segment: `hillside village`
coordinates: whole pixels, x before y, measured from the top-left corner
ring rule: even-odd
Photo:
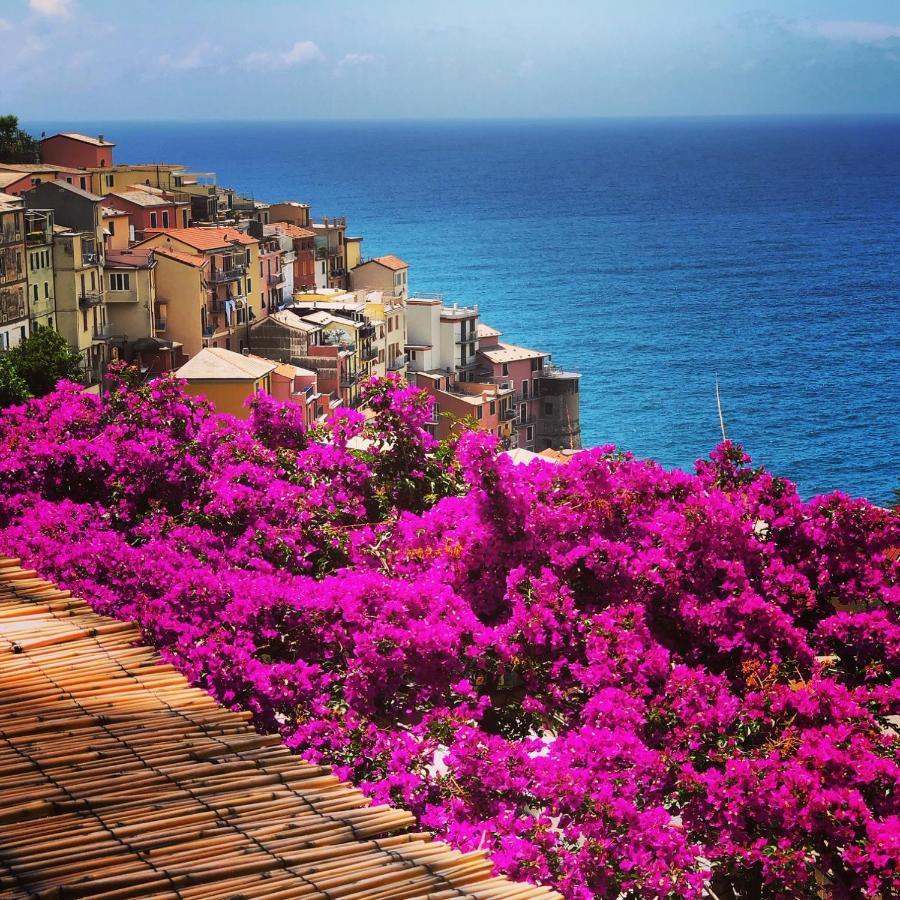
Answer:
[[[502,333],[481,321],[479,309],[447,302],[441,294],[411,291],[409,265],[397,254],[366,258],[361,236],[349,234],[344,216],[314,216],[309,204],[293,201],[264,203],[219,185],[214,173],[189,172],[181,164],[116,164],[113,141],[68,131],[40,139],[40,162],[0,164],[0,352],[16,346],[40,325],[57,331],[80,356],[87,389],[101,390],[107,365],[119,359],[139,367],[149,377],[171,371],[186,380],[191,392],[209,397],[219,411],[246,417],[246,399],[261,391],[302,405],[307,425],[321,420],[339,406],[359,407],[365,381],[394,372],[435,397],[431,431],[441,439],[465,422],[496,434],[505,448],[535,451],[580,449],[579,374],[554,366],[549,353],[504,342]]]

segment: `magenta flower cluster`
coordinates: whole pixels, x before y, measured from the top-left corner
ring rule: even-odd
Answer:
[[[554,885],[567,897],[888,897],[900,893],[900,818],[897,807],[900,526],[897,514],[838,493],[803,502],[790,482],[753,468],[740,448],[724,443],[690,475],[603,448],[580,453],[567,464],[513,465],[482,432],[439,446],[423,431],[429,400],[393,380],[368,387],[373,419],[348,410],[308,432],[297,408],[259,397],[247,422],[217,415],[169,378],[141,386],[123,369],[104,400],[69,386],[0,416],[0,550],[19,556],[105,613],[135,621],[166,657],[223,703],[252,712],[257,728],[277,731],[300,755],[330,764],[380,802],[405,805],[428,827],[460,849],[486,848],[500,873]]]

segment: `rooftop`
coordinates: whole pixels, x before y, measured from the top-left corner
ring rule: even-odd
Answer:
[[[31,164],[21,163],[5,163],[0,165],[0,170],[5,170],[16,171],[24,173],[37,173],[50,172],[68,174],[86,174],[86,170],[77,168],[40,163]]]
[[[137,247],[133,249],[123,250],[107,250],[105,257],[105,266],[114,268],[119,267],[146,268],[150,266],[155,256],[155,251],[151,248],[143,248]]]
[[[277,363],[254,356],[246,355],[221,348],[204,348],[175,372],[177,377],[189,380],[204,380],[243,381],[261,378],[275,369]]]
[[[56,137],[63,137],[101,147],[115,147],[114,143],[105,140],[100,136],[95,137],[78,133],[67,132],[54,134],[41,139],[40,143]]]
[[[360,264],[363,265],[373,262],[395,271],[401,270],[409,267],[407,263],[398,257],[393,255],[384,255],[386,256],[377,257]]]
[[[408,811],[375,805],[324,766],[309,763],[288,752],[278,735],[257,733],[247,722],[247,715],[222,707],[144,644],[137,626],[95,614],[87,604],[10,559],[0,558],[0,728],[5,744],[0,771],[7,794],[0,833],[0,893],[12,900],[39,896],[220,897],[466,897],[472,900],[559,900],[556,892],[491,876],[491,862],[482,854],[462,854],[412,829],[416,821]]]
[[[281,310],[271,314],[265,318],[258,319],[251,324],[251,331],[263,326],[267,322],[275,321],[289,328],[297,330],[306,333],[311,333],[319,330],[321,326],[312,322],[308,322],[295,313],[289,310]]]
[[[156,255],[166,257],[197,268],[201,268],[208,265],[209,259],[199,254],[194,254],[177,250],[167,246],[157,247],[152,248]]]
[[[487,337],[498,337],[502,335],[502,332],[490,326],[483,322],[479,322],[476,327],[476,334],[478,338]]]
[[[315,236],[315,232],[311,229],[305,228],[284,222],[274,222],[264,227],[264,234],[277,233],[296,238],[309,238]]]
[[[27,175],[27,173],[12,171],[0,171],[0,190],[20,180]]]
[[[493,363],[505,363],[527,359],[545,358],[549,356],[548,352],[539,351],[511,344],[501,343],[496,346],[480,349],[479,353],[487,358]]]
[[[167,229],[147,229],[146,234],[154,237],[161,234],[202,251],[211,251],[231,249],[231,245],[238,243],[246,245],[257,244],[257,240],[234,228],[218,226],[220,227],[171,228]]]
[[[55,180],[54,181],[44,182],[32,190],[39,190],[43,188],[51,187],[59,190],[63,190],[94,202],[102,202],[103,197],[87,191],[65,181]]]
[[[118,198],[142,207],[146,207],[167,206],[172,205],[174,201],[166,199],[160,193],[148,191],[141,189],[132,189],[134,190],[118,191],[112,192],[109,196]]]
[[[0,192],[0,210],[8,211],[10,210],[23,208],[24,202],[21,197]]]

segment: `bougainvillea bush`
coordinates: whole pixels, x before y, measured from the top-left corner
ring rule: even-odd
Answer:
[[[753,468],[740,448],[725,443],[688,475],[600,447],[559,466],[540,460],[516,467],[483,432],[438,446],[421,428],[430,415],[427,397],[390,380],[369,385],[370,421],[349,410],[307,433],[299,409],[260,396],[247,422],[217,415],[169,378],[138,386],[123,369],[105,400],[69,385],[0,417],[0,547],[89,599],[98,611],[138,622],[148,640],[226,705],[252,710],[258,728],[278,731],[303,757],[329,763],[380,802],[406,805],[428,827],[460,849],[485,848],[503,874],[554,885],[568,898],[611,897],[888,897],[900,890],[897,740],[900,530],[896,514],[838,493],[803,502],[790,482]]]

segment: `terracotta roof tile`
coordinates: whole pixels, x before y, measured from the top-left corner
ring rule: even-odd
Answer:
[[[161,234],[202,251],[207,251],[228,248],[231,244],[238,243],[247,245],[259,243],[256,239],[236,229],[228,227],[192,228],[146,229],[148,235],[156,236]]]
[[[152,247],[156,255],[167,257],[198,268],[208,265],[209,259],[202,255],[189,253],[176,250],[170,247]]]
[[[384,266],[395,271],[408,268],[408,263],[407,263],[395,255],[387,255],[375,258],[370,261],[379,263]]]

